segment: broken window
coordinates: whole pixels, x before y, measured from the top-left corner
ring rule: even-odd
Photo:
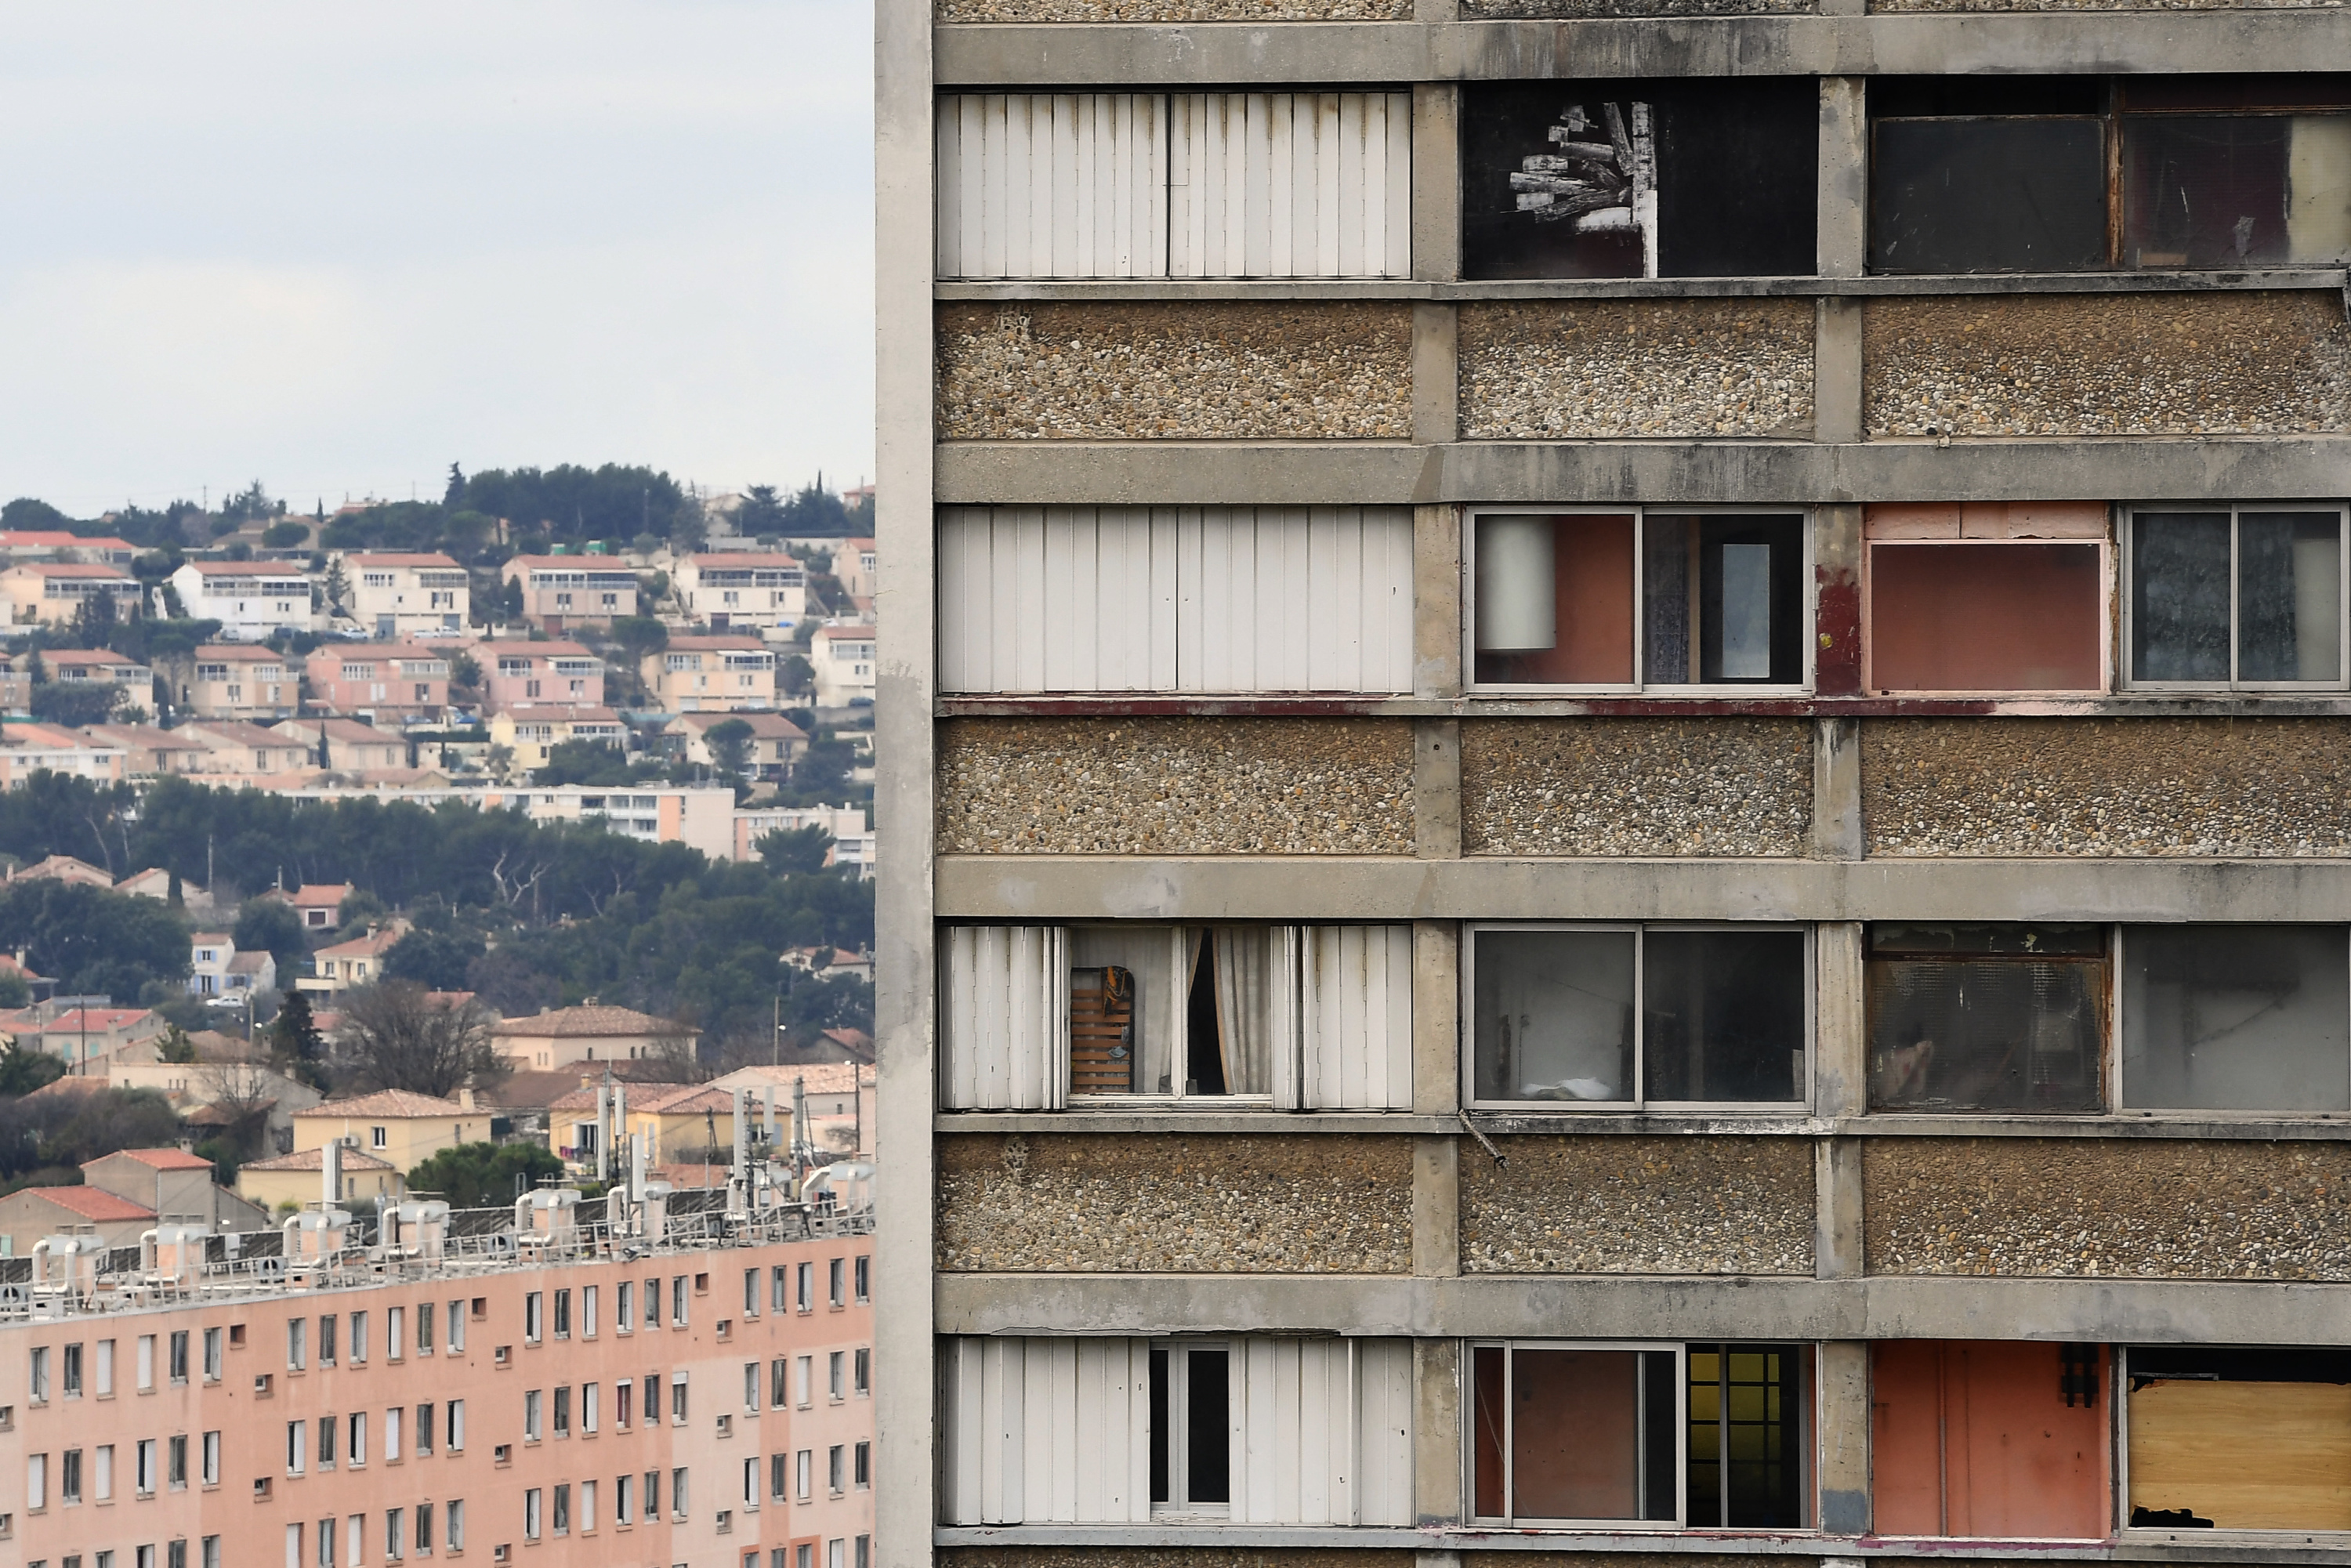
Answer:
[[[1868,685],[1883,692],[2103,691],[2106,508],[2100,505],[2015,506],[1998,503],[1871,506],[1864,517],[1868,547]]]
[[[1472,84],[1463,88],[1461,131],[1464,276],[1471,278],[1750,276],[1809,276],[1816,271],[1817,84],[1806,78],[1752,78],[1708,80]]]
[[[2232,1349],[2193,1346],[2130,1346],[2124,1354],[2127,1477],[2126,1518],[2132,1527],[2153,1529],[2351,1531],[2351,1493],[2341,1479],[2351,1470],[2351,1353],[2336,1348]]]
[[[1473,1104],[1535,1103],[1618,1106],[1684,1103],[1793,1105],[1808,1099],[1807,940],[1793,927],[1732,928],[1477,926],[1470,933]]]
[[[1879,272],[1917,273],[2227,267],[2339,264],[2351,255],[2351,78],[2321,73],[2252,78],[1885,78],[1871,83],[1871,266]]]
[[[2314,1112],[2351,1110],[2351,950],[2344,926],[2172,925],[2126,927],[2122,936],[2121,1103],[2131,1108]]]
[[[1278,1024],[1292,1023],[1285,1038],[1294,1038],[1295,946],[1286,932],[1261,926],[1076,927],[1070,934],[1071,1092],[1073,1095],[1270,1096]]]
[[[2106,963],[2105,928],[2084,925],[2048,925],[1909,923],[1873,925],[1865,977],[1871,1108],[1875,1110],[1955,1112],[2094,1112],[2103,1108],[2102,1054]]]
[[[2108,1422],[2102,1346],[2041,1343],[1891,1340],[1871,1345],[1873,1523],[1880,1535],[2100,1540],[2109,1534]]]
[[[1150,1350],[1150,1449],[1151,1500],[1154,1512],[1226,1514],[1231,1502],[1230,1452],[1230,1356],[1226,1343],[1155,1343]]]
[[[1807,675],[1806,529],[1799,514],[1691,514],[1638,511],[1609,513],[1481,513],[1472,519],[1470,623],[1473,679],[1479,685],[1658,687],[1707,685],[1801,687]]]
[[[2346,673],[2344,512],[2340,507],[2212,508],[2135,511],[2126,521],[2130,679],[2139,685],[2226,687],[2294,685],[2340,688]]]

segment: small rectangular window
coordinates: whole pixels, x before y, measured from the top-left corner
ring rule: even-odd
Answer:
[[[743,1314],[747,1319],[759,1316],[760,1305],[759,1270],[755,1268],[745,1270],[743,1273]]]
[[[544,1335],[544,1292],[531,1291],[525,1295],[525,1343],[530,1344],[542,1343]]]
[[[554,1292],[554,1335],[559,1339],[569,1338],[571,1332],[572,1291],[568,1289],[559,1289]]]
[[[871,1352],[869,1348],[860,1347],[853,1353],[854,1392],[861,1396],[869,1394],[871,1389]]]
[[[157,1338],[154,1334],[138,1335],[135,1350],[135,1364],[136,1386],[139,1392],[148,1393],[155,1390]]]
[[[415,1351],[420,1355],[430,1355],[434,1351],[435,1312],[434,1303],[425,1302],[418,1304],[415,1314]]]
[[[831,1400],[839,1401],[846,1397],[846,1353],[836,1351],[828,1354],[828,1394]]]
[[[2126,533],[2129,676],[2135,685],[2219,689],[2262,687],[2339,689],[2346,684],[2344,511],[2339,507],[2241,508],[2133,511]]]
[[[1668,1528],[1680,1522],[1677,1450],[1683,1422],[1679,1347],[1614,1344],[1577,1345],[1485,1343],[1471,1349],[1472,1514],[1480,1521],[1516,1524],[1541,1522]]]
[[[553,1431],[556,1437],[568,1437],[570,1434],[572,1389],[568,1385],[561,1385],[553,1390]]]
[[[556,1535],[564,1535],[569,1532],[571,1522],[570,1513],[571,1490],[569,1484],[558,1484],[553,1488],[551,1529]]]
[[[217,1429],[202,1433],[200,1458],[200,1480],[205,1486],[220,1485],[221,1477],[223,1433]]]
[[[318,1321],[318,1360],[321,1367],[336,1364],[338,1351],[338,1318],[334,1313],[320,1315]]]
[[[2095,1112],[2104,1108],[2103,1052],[2107,964],[2105,930],[2095,925],[1910,923],[1873,925],[1865,974],[1870,1108],[1889,1111],[2069,1113]]]
[[[224,1332],[218,1328],[210,1328],[204,1331],[203,1349],[204,1356],[204,1376],[207,1382],[219,1381],[224,1375]]]
[[[538,1441],[543,1437],[543,1393],[539,1390],[528,1390],[524,1396],[524,1437],[527,1441]]]
[[[1471,516],[1468,631],[1471,678],[1477,686],[1604,689],[1802,687],[1809,678],[1808,532],[1801,514],[1694,514],[1639,511],[1485,512]]]
[[[683,1328],[688,1326],[688,1294],[689,1278],[684,1274],[672,1279],[672,1293],[670,1315],[670,1323],[673,1328]]]
[[[2125,87],[2126,110],[2120,118],[2124,256],[2128,267],[2151,268],[2216,268],[2340,265],[2351,253],[2351,117],[2341,113],[2294,113],[2280,108],[2256,113],[2131,112],[2155,94]],[[2271,87],[2263,96],[2295,94],[2296,86]]]
[[[462,1400],[448,1401],[446,1422],[446,1446],[451,1453],[462,1453],[465,1447],[465,1402]]]
[[[355,1312],[350,1314],[349,1359],[352,1364],[364,1364],[369,1358],[368,1312]]]
[[[643,1301],[644,1326],[649,1329],[658,1329],[661,1325],[662,1302],[661,1281],[658,1278],[649,1278],[643,1283]]]
[[[803,1261],[795,1265],[796,1309],[803,1312],[812,1312],[815,1306],[814,1267],[812,1262]]]
[[[846,1305],[845,1276],[845,1259],[834,1258],[828,1260],[828,1292],[831,1305],[838,1309]],[[1204,950],[1207,944],[1202,942]]]
[[[614,1507],[613,1515],[616,1525],[632,1525],[634,1521],[633,1501],[634,1478],[627,1473],[615,1477]]]
[[[871,1442],[861,1441],[854,1445],[854,1483],[861,1489],[870,1487],[872,1479],[871,1468]]]
[[[673,1518],[681,1521],[686,1518],[689,1512],[688,1486],[688,1469],[683,1466],[672,1469],[670,1475],[671,1499],[671,1511]]]
[[[1808,941],[1794,928],[1555,927],[1471,926],[1468,960],[1473,1104],[1548,1102],[1562,1104],[1742,1103],[1793,1107],[1809,1099]]]
[[[2306,1113],[2351,1111],[2351,947],[2345,926],[2207,925],[2130,925],[2122,931],[2121,1103],[2129,1108]]]
[[[1225,1343],[1155,1343],[1150,1352],[1150,1479],[1153,1513],[1223,1515],[1230,1511],[1229,1349]]]
[[[616,1332],[622,1334],[633,1333],[634,1328],[634,1283],[630,1281],[622,1281],[616,1286],[616,1312],[615,1321]]]
[[[524,1503],[524,1536],[526,1541],[535,1542],[541,1539],[543,1531],[542,1511],[542,1492],[539,1488],[526,1489]]]
[[[599,1286],[587,1286],[582,1288],[580,1301],[580,1331],[583,1338],[594,1340],[599,1331]]]
[[[307,1366],[307,1345],[308,1322],[307,1318],[293,1318],[287,1322],[287,1366],[289,1371],[301,1371]]]
[[[854,1260],[853,1270],[855,1300],[862,1304],[870,1301],[870,1255],[858,1255]]]
[[[672,1375],[670,1389],[670,1414],[673,1424],[684,1426],[688,1421],[688,1387],[687,1374],[680,1372]]]

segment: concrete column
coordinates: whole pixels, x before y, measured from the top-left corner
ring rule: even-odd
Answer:
[[[1413,440],[1419,444],[1441,444],[1458,440],[1458,371],[1457,307],[1448,302],[1423,302],[1414,305],[1412,333]]]
[[[1461,854],[1459,720],[1446,718],[1424,718],[1414,721],[1415,743],[1414,805],[1416,855],[1422,859],[1459,859]]]
[[[1819,1345],[1818,1409],[1820,1530],[1830,1534],[1860,1535],[1871,1530],[1870,1405],[1866,1342],[1832,1341]]]
[[[1863,968],[1864,930],[1859,922],[1823,922],[1814,928],[1815,960],[1814,1085],[1816,1113],[1824,1118],[1862,1114],[1866,1105],[1866,1051]]]
[[[1427,698],[1448,698],[1461,695],[1462,606],[1460,513],[1455,506],[1442,505],[1414,507],[1414,695]]]
[[[1825,277],[1857,277],[1864,275],[1866,259],[1866,194],[1867,136],[1865,78],[1855,77],[1823,77],[1819,83],[1820,106],[1817,187],[1817,256],[1819,274]],[[1823,14],[1861,14],[1863,0],[1844,0],[1850,10],[1837,9],[1839,0],[1822,0]]]
[[[1864,858],[1858,720],[1847,717],[1823,717],[1815,720],[1812,852],[1818,860],[1854,861]]]
[[[1413,1173],[1413,1272],[1416,1277],[1454,1278],[1459,1275],[1458,1138],[1439,1135],[1416,1137]]]
[[[1865,691],[1861,632],[1861,583],[1864,512],[1858,504],[1834,504],[1816,507],[1813,514],[1813,542],[1816,595],[1814,666],[1815,690],[1823,696],[1855,695]]]
[[[1420,280],[1452,281],[1458,277],[1460,247],[1459,207],[1458,89],[1453,82],[1417,83],[1413,89],[1413,277]],[[1417,21],[1450,21],[1458,0],[1416,0]],[[1437,9],[1448,13],[1441,17],[1427,14]]]
[[[1863,394],[1862,301],[1856,298],[1823,298],[1816,301],[1815,381],[1815,441],[1846,444],[1862,440],[1864,432]]]
[[[1451,921],[1416,921],[1414,925],[1413,1025],[1413,1109],[1417,1114],[1452,1116],[1460,1108],[1459,976],[1459,930]]]
[[[1863,1273],[1862,1225],[1863,1221],[1862,1140],[1849,1137],[1824,1137],[1815,1141],[1815,1275],[1823,1280],[1857,1278]]]
[[[1416,1522],[1424,1528],[1458,1524],[1464,1511],[1460,1358],[1459,1342],[1449,1340],[1418,1340],[1414,1346],[1416,1398],[1415,1425],[1415,1485]]]

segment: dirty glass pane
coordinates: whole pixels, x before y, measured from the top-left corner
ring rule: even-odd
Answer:
[[[1677,1516],[1672,1437],[1675,1422],[1674,1356],[1671,1352],[1580,1349],[1514,1349],[1511,1353],[1511,1514],[1518,1520],[1675,1520]]]
[[[2184,925],[2127,928],[2124,936],[2122,1093],[2125,1105],[2145,1108],[2314,1112],[2351,1110],[2351,935],[2342,926]]]
[[[2238,521],[2238,676],[2247,682],[2332,682],[2341,679],[2342,587],[2341,518],[2335,512],[2245,512]]]
[[[1473,935],[1472,1035],[1476,1092],[1478,1099],[1625,1103],[1633,1098],[1635,935],[1629,931],[1591,932],[1480,930]]]
[[[1166,926],[1081,927],[1072,929],[1069,938],[1071,967],[1072,1092],[1126,1092],[1161,1094],[1174,1092],[1172,1048],[1178,1018],[1172,930]],[[1090,1010],[1101,1010],[1085,993],[1102,991],[1105,969],[1122,970],[1130,1002],[1114,996],[1107,1006],[1105,1029],[1091,1051],[1086,1021]],[[1123,1086],[1108,1081],[1132,1062],[1132,1084]],[[1123,1042],[1113,1037],[1122,1026],[1131,1026],[1131,1038]]]
[[[1794,1102],[1805,1096],[1805,942],[1800,931],[1651,931],[1646,933],[1643,958],[1645,1098],[1651,1101]]]
[[[1880,947],[1868,961],[1866,979],[1871,1108],[1925,1111],[2088,1112],[2102,1108],[2101,1050],[2105,964],[2095,959],[1987,955],[1980,957],[1888,956]]]
[[[1689,516],[1650,514],[1643,519],[1643,636],[1647,684],[1800,684],[1803,677],[1802,526],[1797,517]]]
[[[1471,84],[1463,90],[1461,144],[1464,274],[1471,277],[1809,276],[1816,269],[1817,90],[1805,78]]]
[[[2126,258],[2135,267],[2226,267],[2277,264],[2340,262],[2351,249],[2351,118],[2340,116],[2194,116],[2130,117],[2123,122]]]
[[[2230,679],[2229,639],[2230,517],[2226,512],[2204,513],[2138,513],[2132,519],[2131,548],[2132,675],[2140,682],[2224,683]]]
[[[1505,1498],[1506,1467],[1504,1457],[1507,1403],[1504,1369],[1506,1351],[1501,1345],[1479,1345],[1472,1351],[1472,1420],[1473,1515],[1492,1521],[1508,1517]]]
[[[2104,130],[2095,118],[1986,117],[1877,120],[1871,165],[1870,253],[1872,269],[1893,274],[2086,270],[2105,267],[2107,255]]]

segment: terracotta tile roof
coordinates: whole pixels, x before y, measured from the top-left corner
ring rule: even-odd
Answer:
[[[876,1082],[875,1069],[871,1063],[838,1062],[747,1066],[726,1074],[716,1082],[730,1087],[737,1083],[747,1087],[769,1083],[789,1093],[797,1079],[802,1083],[808,1094],[848,1093],[855,1072],[855,1082],[870,1088]]]
[[[626,1111],[632,1114],[699,1114],[705,1111],[732,1111],[731,1092],[702,1083],[683,1084],[631,1084],[626,1094]],[[593,1108],[596,1090],[590,1087],[574,1090],[549,1103],[549,1111]]]
[[[668,1019],[615,1006],[582,1005],[507,1019],[495,1026],[493,1034],[505,1037],[566,1038],[633,1036],[695,1036],[701,1031]]]
[[[462,1116],[474,1114],[455,1102],[405,1091],[386,1090],[349,1099],[329,1101],[293,1113],[296,1119],[312,1118],[339,1120],[379,1116],[390,1118],[434,1116]]]
[[[287,901],[298,907],[322,907],[338,908],[353,891],[351,883],[333,883],[329,884],[308,884],[287,895]]]
[[[118,1155],[128,1157],[156,1169],[210,1169],[214,1162],[178,1148],[120,1149],[113,1155],[100,1156],[107,1159]],[[99,1162],[96,1160],[83,1163],[83,1168]]]
[[[246,1171],[317,1173],[321,1171],[323,1149],[311,1149],[261,1161],[245,1162],[239,1168]],[[360,1149],[347,1146],[341,1150],[340,1163],[343,1172],[390,1171],[395,1168],[390,1162]]]
[[[23,1189],[49,1201],[84,1219],[95,1222],[114,1221],[152,1220],[157,1217],[154,1210],[95,1187],[78,1186]]]

